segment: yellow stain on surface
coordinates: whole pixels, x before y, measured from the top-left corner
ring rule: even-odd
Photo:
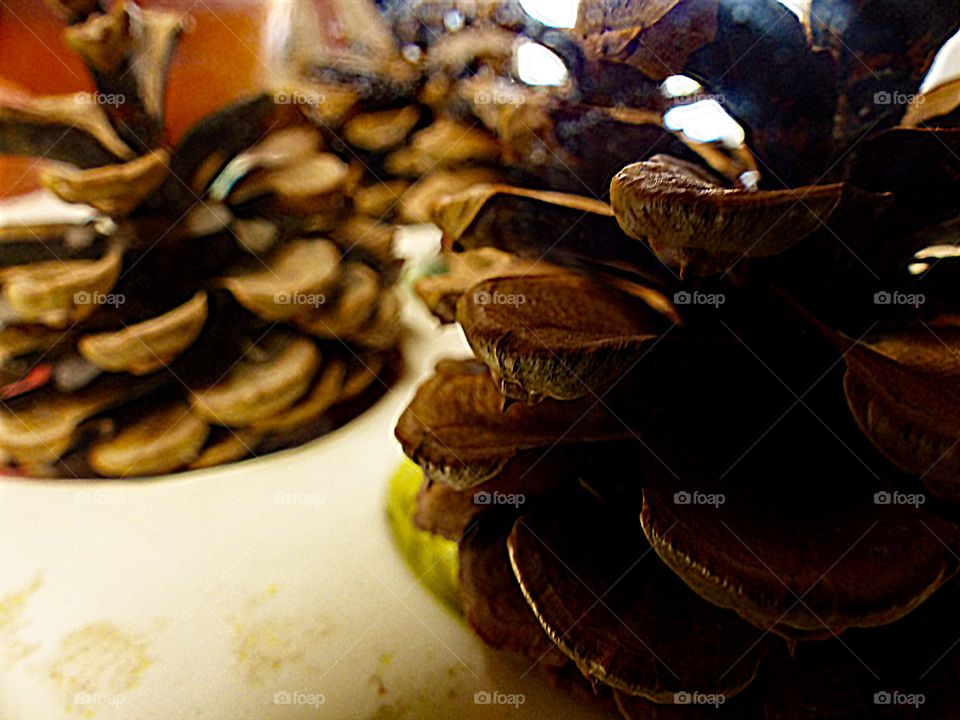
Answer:
[[[302,617],[272,610],[270,606],[280,593],[279,585],[272,584],[249,600],[244,611],[233,618],[232,624],[234,656],[247,683],[258,686],[263,685],[280,674],[285,667],[305,662],[309,653],[331,630],[322,618]]]
[[[24,642],[19,637],[19,633],[23,626],[22,617],[32,597],[42,587],[44,580],[42,575],[38,575],[32,582],[19,590],[0,598],[0,656],[7,664],[12,665],[27,657],[37,649],[37,645]]]
[[[457,707],[469,694],[469,702],[473,701],[472,690],[468,693],[460,680],[464,669],[463,665],[447,666],[441,675],[438,667],[436,675],[422,686],[414,687],[403,675],[403,668],[397,667],[402,676],[387,679],[388,669],[394,662],[395,654],[385,652],[379,656],[376,670],[369,678],[369,682],[376,690],[379,702],[372,714],[367,715],[365,720],[418,720],[424,717],[434,718],[450,716],[451,708]],[[427,660],[427,665],[434,668],[433,661]]]
[[[142,675],[151,665],[146,641],[140,636],[127,631],[108,621],[87,624],[61,639],[56,659],[50,666],[49,677],[62,693],[66,712],[84,718],[95,717],[97,710],[107,706],[123,706],[124,694],[138,686]]]

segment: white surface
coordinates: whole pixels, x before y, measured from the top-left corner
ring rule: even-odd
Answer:
[[[0,720],[121,719],[271,720],[275,718],[509,718],[604,717],[545,684],[525,660],[489,650],[457,618],[423,589],[394,550],[384,518],[383,497],[387,480],[402,457],[391,430],[417,383],[441,355],[465,356],[465,345],[456,327],[439,331],[426,314],[408,303],[407,371],[398,384],[373,410],[342,429],[303,448],[236,465],[160,481],[126,484],[0,480]],[[523,693],[523,708],[474,704],[474,692]],[[297,693],[310,704],[275,704],[275,693]],[[77,649],[77,632],[104,637]]]

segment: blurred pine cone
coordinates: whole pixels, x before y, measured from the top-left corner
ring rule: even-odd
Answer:
[[[781,116],[777,107],[740,113],[764,180],[757,191],[724,180],[716,168],[665,155],[637,158],[612,181],[610,202],[507,185],[483,185],[439,201],[433,216],[444,231],[447,273],[419,281],[417,292],[441,320],[460,323],[476,359],[441,362],[398,422],[397,439],[426,475],[414,520],[418,526],[459,543],[462,605],[469,624],[491,645],[522,653],[566,686],[588,688],[628,718],[954,718],[958,702],[960,565],[960,341],[955,280],[960,203],[956,88],[935,90],[931,104],[891,107],[881,94],[869,113],[856,111],[866,84],[878,93],[914,92],[940,44],[960,24],[960,9],[930,2],[899,11],[897,3],[814,2],[810,27],[784,14],[780,29],[760,23],[778,3],[657,3],[666,20],[708,30],[688,52],[664,53],[678,73],[717,57],[719,35],[751,45],[731,24],[765,48],[763,29],[795,55],[796,75],[781,62],[774,83],[764,67],[747,89],[731,87],[730,98],[755,98],[772,81],[770,99],[825,57],[826,130]],[[623,49],[618,59],[648,68],[656,37],[642,22],[645,4],[584,3],[600,13],[588,50]],[[707,88],[730,81],[724,63],[698,76]],[[879,33],[895,16],[897,33]]]
[[[312,2],[281,3],[284,44],[275,52],[275,91],[238,102],[197,123],[173,148],[166,143],[163,113],[166,75],[185,21],[175,13],[141,9],[134,1],[50,0],[68,25],[64,39],[87,63],[98,92],[42,98],[5,89],[0,100],[0,152],[43,158],[45,185],[65,201],[94,208],[86,225],[41,224],[3,229],[0,364],[8,406],[0,421],[0,450],[7,467],[33,475],[142,475],[217,464],[301,442],[339,424],[373,400],[394,368],[398,323],[392,224],[426,222],[443,196],[484,183],[506,183],[542,189],[604,192],[611,176],[643,146],[693,160],[704,155],[731,180],[757,167],[748,150],[721,151],[664,129],[663,112],[673,104],[639,68],[588,55],[575,36],[559,34],[531,19],[518,4],[376,3],[332,0],[322,23]],[[520,78],[519,55],[532,42],[559,63],[558,86],[532,84]]]
[[[367,173],[332,150],[331,140],[306,120],[300,108],[270,94],[242,100],[197,123],[173,148],[165,144],[163,110],[165,77],[185,22],[182,16],[121,1],[108,10],[97,2],[55,3],[68,23],[64,39],[88,65],[98,92],[41,98],[6,90],[0,100],[0,152],[35,156],[44,160],[42,183],[64,201],[92,206],[89,222],[70,226],[45,222],[0,228],[0,284],[2,288],[0,347],[6,400],[0,418],[0,454],[9,468],[39,476],[143,476],[220,464],[300,443],[335,428],[371,404],[384,390],[398,367],[399,303],[393,287],[398,269],[392,250],[394,228],[361,213],[357,195]]]

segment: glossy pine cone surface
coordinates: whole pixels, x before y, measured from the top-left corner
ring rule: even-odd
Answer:
[[[276,49],[282,63],[270,69],[270,90],[224,108],[194,125],[172,146],[165,112],[167,67],[189,20],[176,13],[142,8],[134,1],[48,0],[65,23],[64,42],[88,67],[96,92],[42,98],[5,86],[0,93],[0,152],[40,159],[44,184],[64,201],[93,208],[86,224],[39,223],[0,230],[3,304],[0,360],[6,410],[0,414],[0,454],[7,472],[41,476],[140,476],[215,465],[299,443],[336,427],[370,404],[388,386],[397,366],[398,312],[392,244],[396,224],[428,221],[439,197],[483,183],[602,193],[612,175],[643,146],[694,159],[706,153],[728,178],[756,166],[749,151],[723,153],[664,130],[662,112],[672,104],[638,67],[587,54],[577,41],[537,24],[514,1],[460,9],[422,3],[376,3],[360,0],[292,3],[306,13],[290,20],[289,44]],[[569,80],[559,87],[534,87],[518,80],[514,62],[520,45],[540,41],[566,63]],[[588,200],[569,207],[564,220],[574,231],[582,210],[610,212],[603,202]]]
[[[821,89],[831,116],[824,135],[810,122],[786,129],[777,109],[741,113],[763,178],[758,190],[724,180],[718,168],[656,153],[636,157],[613,179],[608,201],[503,185],[471,189],[436,203],[433,218],[444,229],[447,273],[421,280],[416,291],[441,321],[459,323],[476,357],[440,362],[399,421],[395,435],[425,475],[414,520],[419,527],[459,543],[462,606],[468,622],[488,644],[523,654],[565,687],[590,693],[630,718],[924,718],[950,720],[960,701],[960,570],[958,321],[954,263],[960,160],[945,148],[956,148],[956,87],[931,91],[928,109],[873,107],[882,117],[851,111],[864,97],[850,53],[875,73],[879,91],[918,86],[936,47],[922,13],[895,14],[892,3],[813,3],[813,22],[796,58],[826,65]],[[726,33],[735,3],[667,3],[678,13],[716,12],[716,33]],[[689,72],[719,51],[703,38],[669,70]],[[639,17],[608,18],[606,30],[644,39]],[[903,33],[868,44],[866,37],[897,15]],[[931,11],[952,14],[936,32],[955,30],[959,18],[938,3]],[[626,50],[616,61],[650,68]],[[908,60],[893,51],[907,47],[919,51]],[[846,22],[832,26],[844,5]],[[645,43],[622,44],[641,53]]]
[[[647,64],[599,53],[593,25],[564,34],[538,24],[514,1],[466,7],[437,3],[327,0],[319,17],[295,17],[269,92],[240,101],[200,121],[171,147],[165,113],[167,68],[188,21],[176,13],[141,8],[135,1],[49,0],[65,23],[64,42],[88,67],[96,92],[42,98],[5,86],[0,95],[0,152],[42,159],[43,182],[62,200],[94,208],[85,225],[37,224],[0,230],[3,299],[0,368],[7,406],[0,416],[0,453],[7,471],[44,476],[135,476],[214,465],[302,442],[339,425],[382,394],[397,366],[398,302],[392,288],[397,273],[391,250],[395,224],[427,221],[441,196],[480,184],[500,183],[501,217],[522,218],[512,207],[528,199],[516,187],[605,193],[611,175],[629,161],[664,151],[688,161],[707,158],[723,178],[733,180],[769,161],[788,181],[799,175],[798,151],[785,163],[769,141],[727,152],[664,130],[663,112],[672,106]],[[565,224],[566,249],[583,260],[616,264],[648,251],[587,244],[612,211],[601,200],[575,198],[559,216],[552,207],[550,217]],[[748,64],[769,63],[775,48],[755,41],[774,29],[795,50],[803,33],[787,11],[772,2],[736,47],[751,48]],[[534,87],[517,78],[516,57],[532,41],[564,62],[569,78],[559,87]],[[703,42],[697,66],[709,75],[738,20],[725,10],[687,40],[671,59]],[[789,128],[797,147],[824,148],[824,125],[804,116]],[[731,106],[750,115],[752,93],[769,88],[761,77],[739,101],[730,87]],[[627,355],[620,354],[606,369],[612,376]],[[804,112],[825,113],[819,104],[805,101]],[[448,222],[468,222],[470,208],[459,213]],[[835,198],[831,188],[818,192],[829,205]]]

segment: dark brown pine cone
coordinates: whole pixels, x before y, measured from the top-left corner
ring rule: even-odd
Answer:
[[[669,41],[641,23],[647,4],[592,3],[594,28],[581,24],[588,57],[621,48],[616,58],[652,73],[645,51],[667,43],[662,62],[729,92],[761,171],[759,189],[732,184],[710,167],[662,154],[637,157],[612,180],[610,203],[505,185],[477,187],[437,203],[434,218],[444,231],[448,273],[419,281],[417,291],[440,320],[459,322],[477,359],[441,362],[398,422],[396,437],[425,474],[415,520],[418,527],[459,542],[462,604],[467,620],[487,643],[519,653],[568,685],[572,670],[628,719],[955,718],[960,697],[960,511],[960,305],[954,288],[960,164],[954,118],[960,99],[955,86],[934,91],[930,106],[859,108],[867,93],[915,92],[935,50],[960,22],[960,8],[937,3],[815,2],[808,32],[790,15],[779,29],[761,22],[777,3],[658,3],[665,19],[705,30]],[[741,32],[772,52],[787,47],[798,74],[770,80],[771,68],[727,73],[716,37],[749,44]],[[777,106],[787,86],[821,63],[825,104],[801,112],[827,114],[827,126],[793,120]],[[763,108],[756,105],[765,82],[771,90]]]
[[[311,1],[283,5],[305,11],[288,22],[290,44],[279,49],[275,91],[238,102],[196,124],[174,148],[164,143],[164,81],[184,23],[178,14],[142,9],[132,0],[51,1],[68,25],[64,40],[85,60],[98,92],[47,98],[5,90],[0,100],[0,152],[44,157],[46,185],[64,201],[90,206],[96,218],[79,227],[50,223],[2,229],[0,366],[8,407],[0,419],[0,452],[7,469],[37,475],[143,475],[213,465],[301,442],[340,424],[375,399],[396,363],[398,301],[394,293],[393,224],[428,221],[439,198],[485,182],[603,194],[611,176],[642,148],[708,160],[722,177],[756,174],[757,163],[747,148],[721,149],[664,130],[663,112],[684,101],[664,97],[657,78],[602,54],[575,33],[559,34],[532,21],[517,3],[459,5],[330,0],[326,26],[310,15]],[[556,87],[526,83],[517,63],[523,49],[538,45],[558,63],[565,77]],[[564,217],[573,231],[583,211],[610,213],[604,202],[576,200]],[[595,246],[591,261],[621,261]]]

